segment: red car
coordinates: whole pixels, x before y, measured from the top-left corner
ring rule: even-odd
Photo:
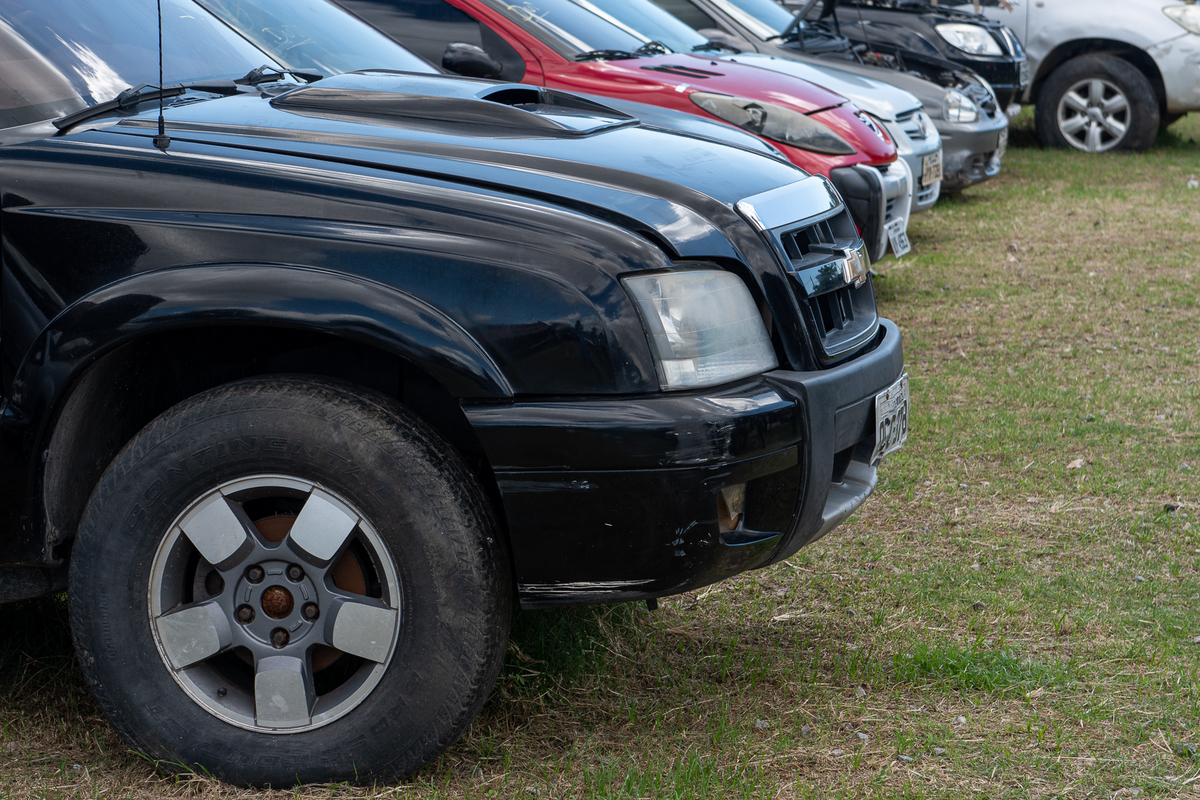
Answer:
[[[890,236],[904,236],[908,217],[885,224],[888,206],[911,191],[909,177],[902,168],[889,168],[896,160],[896,146],[879,126],[845,98],[806,81],[772,71],[708,57],[726,46],[695,39],[697,33],[645,0],[523,0],[517,4],[498,0],[333,0],[379,30],[434,63],[459,74],[526,83],[661,106],[731,123],[772,142],[798,167],[829,177],[847,202],[875,259],[885,253]]]

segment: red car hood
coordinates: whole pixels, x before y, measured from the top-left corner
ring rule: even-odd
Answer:
[[[568,79],[582,91],[604,93],[617,82],[626,91],[635,92],[639,89],[649,92],[662,91],[665,85],[685,95],[695,91],[705,91],[738,96],[774,103],[806,114],[842,105],[848,102],[844,97],[804,80],[752,66],[690,54],[670,54],[615,61],[594,61],[570,63],[551,72]],[[583,89],[587,84],[594,84],[594,89]]]

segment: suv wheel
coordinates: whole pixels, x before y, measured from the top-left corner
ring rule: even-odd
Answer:
[[[70,583],[71,619],[81,666],[104,712],[132,747],[176,769],[200,768],[231,782],[278,786],[311,781],[388,781],[413,773],[458,737],[480,710],[498,673],[506,645],[512,593],[508,558],[482,493],[454,450],[399,404],[328,381],[288,377],[250,380],[215,389],[183,402],[149,424],[116,456],[88,503],[72,556]]]
[[[1039,142],[1045,147],[1069,147],[1088,152],[1104,152],[1114,150],[1146,150],[1153,142],[1159,126],[1159,108],[1154,90],[1145,75],[1128,62],[1114,56],[1088,55],[1067,61],[1053,72],[1040,91],[1036,107],[1036,126]]]

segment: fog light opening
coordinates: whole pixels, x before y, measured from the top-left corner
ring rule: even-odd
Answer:
[[[743,521],[745,498],[745,483],[722,487],[719,491],[717,501],[717,508],[719,528],[722,533],[739,529]]]

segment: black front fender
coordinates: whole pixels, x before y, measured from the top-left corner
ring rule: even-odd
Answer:
[[[41,430],[75,378],[94,360],[121,345],[164,330],[221,325],[256,325],[319,331],[378,347],[420,366],[457,398],[506,398],[514,393],[507,379],[484,348],[451,319],[414,296],[374,282],[346,274],[288,265],[225,264],[190,266],[140,273],[102,288],[72,304],[48,325],[31,347],[16,374],[12,395],[12,409]]]

